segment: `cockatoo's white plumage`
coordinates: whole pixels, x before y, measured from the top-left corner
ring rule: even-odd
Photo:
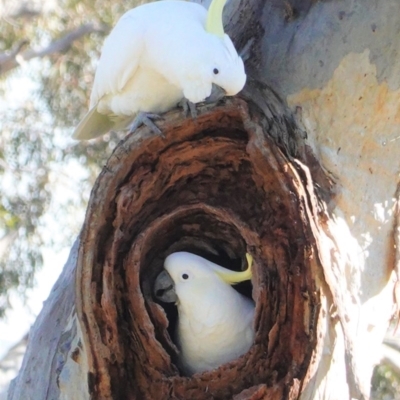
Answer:
[[[178,252],[170,255],[166,258],[164,266],[173,282],[168,283],[165,271],[160,274],[156,281],[155,290],[162,294],[160,299],[166,301],[176,301],[178,312],[178,318],[176,334],[176,340],[180,353],[180,365],[186,374],[191,374],[213,369],[224,363],[231,361],[247,352],[253,343],[254,337],[253,319],[254,315],[254,303],[231,287],[232,284],[251,278],[251,261],[247,271],[235,272],[224,268],[196,255],[185,252]],[[169,300],[165,300],[168,294],[158,291],[163,288],[168,292],[174,291],[175,299],[170,296]]]
[[[74,135],[75,139],[90,139],[105,133],[112,129],[126,128],[136,115],[141,112],[162,113],[174,107],[184,98],[193,103],[202,102],[212,93],[212,83],[224,89],[227,95],[234,95],[242,89],[246,80],[242,59],[238,55],[229,37],[222,32],[222,16],[207,16],[207,10],[201,5],[185,1],[164,0],[138,6],[123,15],[105,41],[96,72],[90,102],[90,110],[75,130]],[[221,12],[226,0],[213,0],[210,9],[214,12]],[[213,23],[218,17],[221,21],[212,33],[205,29],[212,30]]]

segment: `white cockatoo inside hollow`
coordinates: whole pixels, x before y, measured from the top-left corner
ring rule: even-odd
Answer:
[[[229,36],[224,33],[222,22],[222,10],[227,0],[213,0],[208,11],[202,5],[180,0],[164,0],[138,6],[123,15],[105,41],[97,68],[90,100],[90,110],[77,127],[73,135],[74,139],[85,140],[97,137],[111,130],[125,129],[131,124],[131,132],[143,122],[155,131],[161,133],[151,119],[171,109],[184,100],[188,101],[190,105],[201,102],[210,97],[217,98],[214,91],[218,90],[229,96],[237,94],[245,85],[246,77],[243,61],[237,52]]]
[[[251,279],[252,274],[251,269],[252,257],[247,253],[248,268],[244,271],[238,272],[227,269],[191,253],[185,252],[178,252],[170,255],[165,259],[163,271],[156,278],[154,289],[155,297],[164,302],[175,302],[178,310],[178,318],[175,339],[179,352],[179,365],[183,372],[188,375],[214,369],[223,364],[233,360],[246,353],[250,348],[254,340],[254,302],[232,288],[233,284]]]

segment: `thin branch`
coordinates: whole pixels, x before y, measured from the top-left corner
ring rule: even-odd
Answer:
[[[31,49],[21,52],[21,51],[28,41],[21,42],[10,51],[0,54],[0,75],[1,75],[15,68],[22,63],[37,57],[44,57],[52,54],[64,52],[71,46],[73,42],[88,34],[95,32],[106,32],[106,27],[89,23],[81,26],[75,30],[68,33],[59,39],[52,41],[47,47],[37,50]]]
[[[0,0],[0,18],[5,21],[9,23],[14,24],[13,20],[20,19],[25,19],[25,21],[41,15],[43,10],[43,2],[37,1],[28,0],[14,1]]]
[[[6,52],[7,53],[0,54],[0,71],[2,71],[2,65],[6,63],[11,59],[12,59],[16,58],[19,53],[29,44],[29,40],[25,39],[21,41],[19,41],[14,45],[12,49]]]

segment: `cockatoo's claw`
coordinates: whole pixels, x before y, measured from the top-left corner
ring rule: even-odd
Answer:
[[[154,133],[159,135],[165,138],[165,137],[161,130],[157,127],[153,121],[154,120],[158,120],[163,118],[161,116],[157,114],[147,113],[148,114],[143,114],[142,121],[142,123],[152,130]]]
[[[190,112],[192,118],[195,119],[197,118],[197,113],[196,104],[189,101],[187,102]]]
[[[144,117],[145,118],[152,120],[160,120],[164,118],[161,115],[153,113],[141,113]]]
[[[158,120],[163,118],[160,115],[151,113],[146,113],[142,112],[137,115],[137,116],[130,127],[129,132],[129,133],[133,133],[139,126],[144,124],[145,125],[149,128],[150,128],[152,132],[161,136],[165,139],[165,137],[161,130],[157,127],[153,121],[154,120]]]
[[[188,118],[189,111],[192,118],[195,119],[197,118],[197,113],[196,104],[192,102],[185,98],[184,98],[177,104],[182,108],[186,118],[187,116]]]

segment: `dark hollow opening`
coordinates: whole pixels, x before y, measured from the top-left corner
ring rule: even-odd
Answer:
[[[156,329],[156,337],[168,352],[172,360],[176,361],[177,354],[170,341],[174,341],[178,312],[175,304],[161,302],[154,296],[154,281],[163,268],[164,260],[169,254],[180,251],[186,251],[200,256],[231,270],[238,271],[245,269],[247,265],[245,255],[247,251],[245,242],[237,228],[231,224],[220,220],[214,215],[208,213],[203,210],[195,209],[184,212],[181,216],[173,217],[160,226],[147,240],[153,244],[144,258],[141,276],[141,283],[142,291],[147,303],[155,302],[161,306],[168,322],[167,331],[170,338],[166,337],[164,329],[160,328],[149,307],[147,309]],[[250,280],[233,286],[236,290],[252,300],[253,287]]]

